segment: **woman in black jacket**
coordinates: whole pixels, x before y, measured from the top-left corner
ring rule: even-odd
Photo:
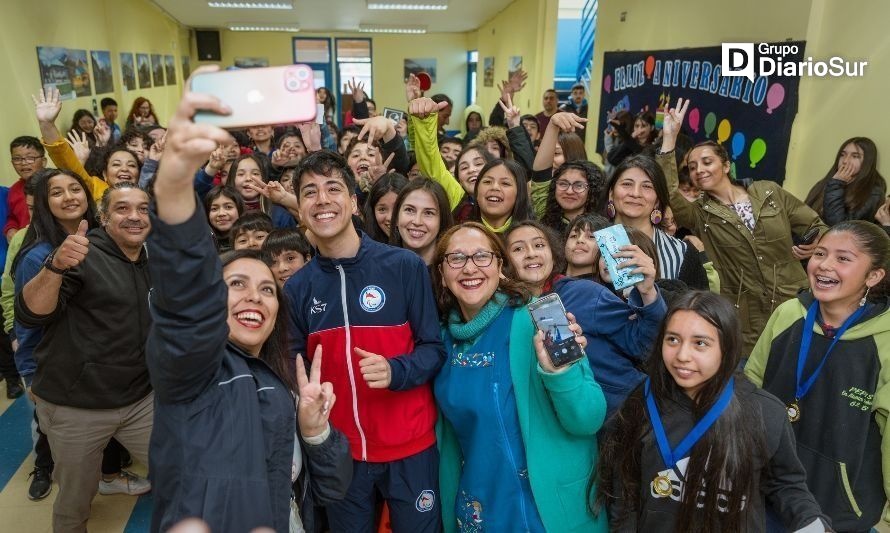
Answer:
[[[185,517],[201,517],[214,532],[245,532],[264,525],[280,532],[290,530],[292,520],[301,520],[306,531],[315,531],[312,505],[342,498],[351,482],[352,463],[346,438],[328,424],[328,415],[336,399],[330,383],[320,382],[320,353],[318,349],[308,378],[299,357],[296,379],[299,394],[295,410],[293,375],[287,364],[286,308],[267,262],[252,252],[235,253],[219,262],[206,220],[190,187],[194,168],[198,168],[217,144],[229,140],[225,130],[191,122],[198,108],[225,113],[220,103],[209,96],[186,93],[170,123],[166,144],[171,156],[162,162],[155,183],[156,211],[152,212],[153,230],[148,241],[153,286],[150,301],[153,323],[147,350],[147,361],[156,400],[149,464],[156,493],[152,531],[166,530]]]
[[[877,169],[877,148],[874,142],[866,137],[855,137],[844,141],[839,148],[833,165],[824,178],[815,184],[806,198],[806,204],[816,211],[829,227],[846,220],[863,220],[876,223],[875,214],[884,202],[886,191],[886,182]]]

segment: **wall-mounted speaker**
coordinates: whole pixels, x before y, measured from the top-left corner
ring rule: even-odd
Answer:
[[[198,58],[201,61],[221,61],[220,37],[218,31],[214,30],[195,30],[195,35]]]

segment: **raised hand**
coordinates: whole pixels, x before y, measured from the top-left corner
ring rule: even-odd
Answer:
[[[406,99],[409,103],[416,99],[421,98],[423,94],[420,85],[419,79],[411,72],[405,82]]]
[[[304,438],[317,436],[323,433],[327,427],[330,413],[336,401],[336,397],[331,382],[321,382],[322,347],[320,343],[316,348],[308,377],[307,376],[302,355],[296,357],[297,365],[296,376],[299,396],[297,406],[297,415],[300,433]]]
[[[639,274],[643,275],[643,280],[635,284],[636,287],[645,300],[646,296],[656,293],[654,282],[656,277],[656,268],[653,259],[644,252],[637,245],[626,245],[619,248],[619,252],[612,256],[617,259],[627,259],[621,263],[621,268],[628,267],[635,267],[630,274]]]
[[[166,144],[166,132],[160,139],[152,144],[149,149],[148,155],[148,159],[156,161],[160,161],[162,155]]]
[[[662,132],[663,138],[662,152],[667,152],[674,149],[676,139],[682,126],[684,118],[690,103],[689,99],[678,98],[675,108],[665,108],[664,115]]]
[[[59,90],[51,86],[50,88],[41,90],[38,96],[32,95],[32,99],[35,105],[35,113],[39,122],[50,123],[54,123],[60,112],[62,107]]]
[[[257,192],[274,203],[278,204],[293,203],[287,201],[290,199],[296,201],[295,195],[290,193],[277,181],[271,181],[267,183],[250,179],[245,182],[245,187]]]
[[[538,362],[541,367],[545,372],[554,374],[566,371],[572,365],[567,365],[561,368],[556,368],[553,364],[549,354],[544,346],[544,333],[539,329],[533,337],[533,342]],[[587,346],[587,341],[583,334],[582,330],[572,313],[565,313],[569,323],[569,328],[575,336],[575,340],[583,350]]]
[[[87,220],[81,220],[77,230],[74,234],[68,235],[61,245],[57,249],[53,257],[52,263],[54,267],[63,270],[67,270],[78,266],[85,258],[89,251],[89,241],[86,236],[89,226]]]
[[[375,117],[364,119],[353,119],[354,123],[362,127],[357,137],[361,139],[367,136],[368,144],[374,144],[379,138],[384,141],[391,140],[395,134],[395,124],[389,119],[381,115]]]
[[[431,113],[436,113],[448,106],[448,102],[444,101],[437,103],[431,99],[426,97],[420,97],[409,101],[408,113],[419,118],[427,118]]]
[[[526,86],[526,81],[529,75],[521,67],[519,69],[511,74],[509,81],[511,88],[512,94],[519,92]]]
[[[89,156],[91,151],[88,142],[86,133],[79,133],[76,131],[72,130],[68,132],[66,141],[75,153],[75,155],[82,165],[85,163]]]
[[[104,118],[98,121],[94,129],[93,133],[96,139],[96,147],[102,147],[107,146],[111,138],[112,132],[110,127]]]
[[[365,98],[365,94],[363,88],[364,87],[363,82],[356,82],[355,78],[352,78],[351,81],[347,81],[346,86],[347,90],[352,93],[353,102],[358,103],[363,102]]]
[[[308,152],[320,151],[322,149],[321,138],[321,129],[319,124],[313,121],[314,122],[298,123],[298,129],[300,130],[303,142]]]
[[[392,152],[381,165],[372,164],[368,170],[370,182],[371,184],[376,183],[377,180],[389,171],[389,166],[394,158],[396,152]]]
[[[226,155],[227,150],[225,146],[219,146],[210,153],[209,159],[205,167],[205,171],[209,176],[214,176],[222,170],[227,160]]]
[[[513,90],[512,86],[509,81],[501,80],[497,86],[500,92],[500,100],[504,101],[512,96]]]
[[[276,167],[289,167],[297,165],[297,160],[291,157],[290,153],[286,153],[279,149],[275,149],[272,153],[270,160],[272,165]]]
[[[558,112],[552,116],[548,127],[552,126],[564,132],[568,133],[573,132],[577,129],[584,129],[584,124],[589,120],[570,112]]]
[[[505,116],[505,120],[508,128],[513,128],[519,126],[521,114],[520,109],[513,105],[512,98],[508,93],[505,99],[498,100],[498,104],[504,112]]]
[[[361,357],[359,364],[362,375],[369,388],[383,389],[388,388],[391,382],[391,368],[387,359],[381,355],[377,354],[355,347],[354,352]]]

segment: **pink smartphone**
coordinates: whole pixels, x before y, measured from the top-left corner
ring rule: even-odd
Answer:
[[[196,123],[205,123],[227,128],[261,125],[271,125],[310,122],[316,118],[316,98],[312,69],[305,65],[299,64],[288,66],[244,69],[195,74],[191,79],[191,92],[212,94],[232,109],[230,116],[204,111],[197,112],[194,119]]]

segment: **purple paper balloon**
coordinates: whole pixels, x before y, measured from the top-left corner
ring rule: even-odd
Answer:
[[[693,108],[689,113],[688,117],[689,121],[689,125],[693,132],[698,133],[699,129],[700,116],[700,112],[698,108]]]
[[[606,93],[610,93],[611,91],[612,82],[611,75],[608,75],[604,78],[603,87]]]
[[[773,83],[768,90],[766,98],[767,106],[767,113],[770,114],[784,101],[785,93],[784,86],[779,83]]]

